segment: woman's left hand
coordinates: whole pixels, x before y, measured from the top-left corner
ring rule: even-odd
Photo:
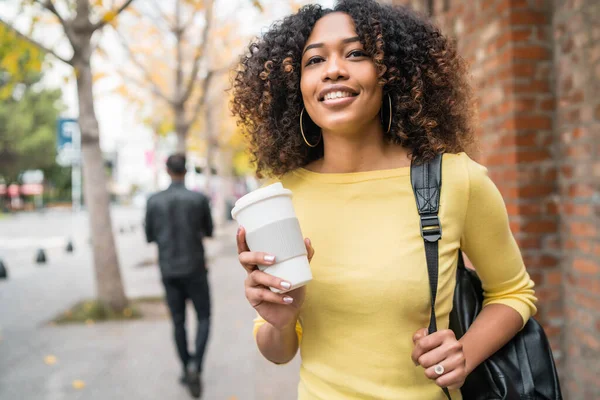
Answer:
[[[462,344],[457,340],[453,331],[449,329],[438,331],[430,335],[427,334],[427,328],[417,330],[413,337],[414,348],[411,357],[415,365],[421,365],[425,370],[425,375],[430,379],[434,380],[438,386],[450,389],[459,389],[463,384],[468,374]]]

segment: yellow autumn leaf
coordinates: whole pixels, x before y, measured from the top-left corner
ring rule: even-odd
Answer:
[[[104,78],[108,77],[108,74],[106,73],[101,72],[94,74],[92,79],[93,83],[95,83],[100,80]]]
[[[81,380],[74,380],[72,383],[73,388],[80,390],[81,389],[85,388],[85,382]]]
[[[57,363],[57,358],[53,355],[47,355],[44,359],[45,364],[49,365],[53,365]]]
[[[92,319],[87,319],[85,322],[85,324],[89,326],[94,325],[95,321]]]
[[[117,12],[113,10],[112,10],[105,13],[102,18],[102,21],[109,23],[113,21],[117,15]]]

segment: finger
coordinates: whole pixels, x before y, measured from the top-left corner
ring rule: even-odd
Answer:
[[[437,380],[447,375],[456,370],[464,371],[465,366],[464,357],[461,352],[461,354],[456,354],[437,363],[425,369],[424,373],[428,378],[433,380]],[[440,365],[443,367],[444,371],[442,375],[435,372],[436,365]]]
[[[424,368],[429,368],[437,364],[446,359],[451,357],[456,354],[462,354],[463,347],[461,343],[457,341],[452,342],[447,342],[436,348],[420,356],[417,361]]]
[[[434,332],[416,340],[413,351],[411,355],[413,361],[415,365],[419,365],[419,359],[421,356],[438,347],[444,342],[446,335],[440,334],[440,332]]]
[[[304,240],[307,251],[307,257],[310,263],[314,255],[314,249],[312,246],[311,240],[308,238],[307,238]]]
[[[465,372],[463,368],[457,368],[450,372],[444,374],[436,379],[435,380],[436,384],[441,387],[446,387],[449,389],[457,389],[461,387],[464,383],[466,377]]]
[[[413,336],[413,344],[417,342],[416,341],[428,335],[428,329],[426,328],[422,328],[418,330],[417,330]]]
[[[267,253],[259,252],[251,252],[247,251],[239,254],[238,257],[239,261],[245,269],[249,272],[255,270],[257,265],[269,266],[274,264],[275,260],[275,256],[271,255]]]
[[[288,305],[293,303],[293,299],[291,296],[284,294],[279,294],[275,293],[268,289],[260,287],[246,287],[246,296],[249,302],[253,307],[257,307],[263,303],[268,303],[283,304]]]
[[[250,250],[247,245],[246,240],[246,234],[245,229],[241,226],[240,226],[237,231],[236,238],[238,255],[239,254]]]
[[[270,287],[282,290],[289,290],[291,287],[291,283],[266,273],[259,270],[255,270],[249,274],[246,280],[246,287]]]

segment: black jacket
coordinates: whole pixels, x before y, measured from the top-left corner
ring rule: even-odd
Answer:
[[[176,277],[188,275],[199,269],[205,269],[205,262],[204,249],[202,241],[203,237],[212,237],[213,231],[213,225],[208,198],[200,193],[191,191],[186,189],[184,183],[174,182],[168,189],[150,197],[148,201],[146,211],[145,227],[147,242],[157,242],[159,253],[159,263],[161,271],[163,277]]]

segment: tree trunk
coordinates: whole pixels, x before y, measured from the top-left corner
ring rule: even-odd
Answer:
[[[186,150],[186,142],[188,127],[186,119],[185,110],[183,106],[177,106],[173,108],[175,119],[175,129],[177,138],[176,152],[185,154]]]
[[[233,196],[233,178],[232,174],[233,156],[232,150],[226,147],[220,146],[215,154],[217,175],[220,177],[220,188],[219,193],[216,197],[214,206],[215,212],[215,219],[218,226],[225,222],[228,215],[228,201],[231,201]]]
[[[79,105],[79,121],[81,132],[85,199],[90,219],[90,230],[92,242],[98,301],[118,312],[122,311],[127,305],[127,300],[122,282],[112,226],[110,211],[110,202],[102,152],[100,147],[99,136],[99,127],[94,108],[92,74],[90,62],[91,54],[91,36],[81,40],[77,59],[73,61],[77,78],[77,85]]]

